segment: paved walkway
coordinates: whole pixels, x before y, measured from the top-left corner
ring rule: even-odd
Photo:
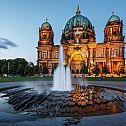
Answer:
[[[0,87],[7,86],[11,86],[26,85],[44,85],[42,84],[47,85],[52,85],[53,82],[51,81],[22,81],[20,82],[2,82],[0,83]],[[87,81],[87,84],[101,85],[106,86],[113,86],[122,88],[126,88],[126,81]],[[79,80],[77,79],[75,80],[73,80],[72,83],[77,84],[79,83]]]
[[[49,118],[34,120],[33,118],[33,121],[19,121],[18,119],[18,122],[9,120],[8,122],[7,119],[2,121],[1,119],[0,122],[0,126],[126,126],[126,112],[117,114],[110,115],[98,116],[77,118],[68,117],[67,119],[67,117],[53,118]]]
[[[107,86],[110,87],[120,88],[124,89],[125,88],[126,90],[126,81],[84,81],[83,84],[87,83],[87,84],[92,85],[96,85],[100,86],[98,85],[102,86],[106,86],[107,88]],[[74,79],[72,82],[73,84],[77,84],[80,83],[78,79]]]

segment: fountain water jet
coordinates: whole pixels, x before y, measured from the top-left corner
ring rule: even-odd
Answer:
[[[88,87],[88,83],[85,76],[83,78],[83,76],[79,78],[78,77],[78,82],[81,88],[83,87],[87,88]]]
[[[57,70],[54,70],[53,85],[53,90],[62,91],[71,91],[72,88],[71,83],[71,77],[70,70],[69,66],[65,67],[64,64],[64,56],[63,47],[64,46],[60,45],[59,54],[59,58],[58,65],[56,69]]]

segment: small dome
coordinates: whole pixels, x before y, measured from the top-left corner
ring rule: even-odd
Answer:
[[[42,30],[44,28],[51,28],[52,29],[51,25],[46,21],[47,22],[44,22],[41,26]]]
[[[120,18],[116,15],[112,15],[108,20],[108,22],[119,21],[120,21]]]

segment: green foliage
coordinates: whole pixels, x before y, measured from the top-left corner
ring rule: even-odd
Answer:
[[[1,69],[1,73],[4,74],[8,74],[8,64],[6,60],[5,61]]]
[[[45,66],[42,71],[43,74],[48,74],[49,72],[48,68],[49,67]]]
[[[105,76],[104,81],[126,81],[126,76],[122,76],[124,77],[106,77]],[[101,77],[87,77],[86,80],[89,81],[101,81]]]
[[[100,69],[98,65],[95,65],[95,66],[92,72],[97,76],[100,72]]]
[[[5,60],[0,60],[0,75],[2,76],[4,74],[8,74],[13,76],[14,75],[27,76],[25,75],[29,76],[32,76],[36,74],[39,74],[39,69],[37,65],[35,67],[34,64],[31,62],[28,63],[24,58],[17,58],[15,59],[11,60],[13,59]]]
[[[88,74],[88,66],[86,66],[85,63],[81,69],[80,73],[84,74]]]
[[[36,81],[45,80],[50,81],[51,79],[51,82],[53,78],[51,77],[35,77],[27,76],[25,77],[0,77],[0,82],[12,82],[25,81]]]
[[[119,72],[119,74],[124,74],[125,72],[124,67],[120,67]]]
[[[102,71],[105,75],[109,73],[109,69],[106,64],[102,69]]]
[[[34,65],[34,72],[35,74],[39,74],[39,70],[40,72],[39,67],[37,64],[35,67]]]
[[[18,65],[16,73],[22,76],[25,75],[25,70],[24,72],[25,67],[29,64],[28,63],[25,59],[21,58],[18,60]]]
[[[27,65],[24,70],[24,74],[28,76],[33,76],[34,74],[34,67],[31,67]]]
[[[4,59],[2,60],[0,60],[0,75],[2,75],[2,68],[6,60]]]

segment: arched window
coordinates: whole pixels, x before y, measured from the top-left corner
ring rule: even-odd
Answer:
[[[76,25],[79,26],[79,21],[77,19]]]
[[[47,35],[45,33],[41,35],[42,37],[42,39],[46,39],[47,37]]]
[[[43,51],[42,54],[42,58],[47,58],[47,51]]]
[[[96,51],[96,57],[103,57],[104,56],[103,49],[100,49]]]
[[[77,74],[79,74],[79,70],[77,68],[76,73]]]
[[[43,39],[46,39],[46,34],[44,34],[43,37]]]
[[[112,52],[112,56],[114,57],[118,56],[118,50],[116,49],[115,48]]]

